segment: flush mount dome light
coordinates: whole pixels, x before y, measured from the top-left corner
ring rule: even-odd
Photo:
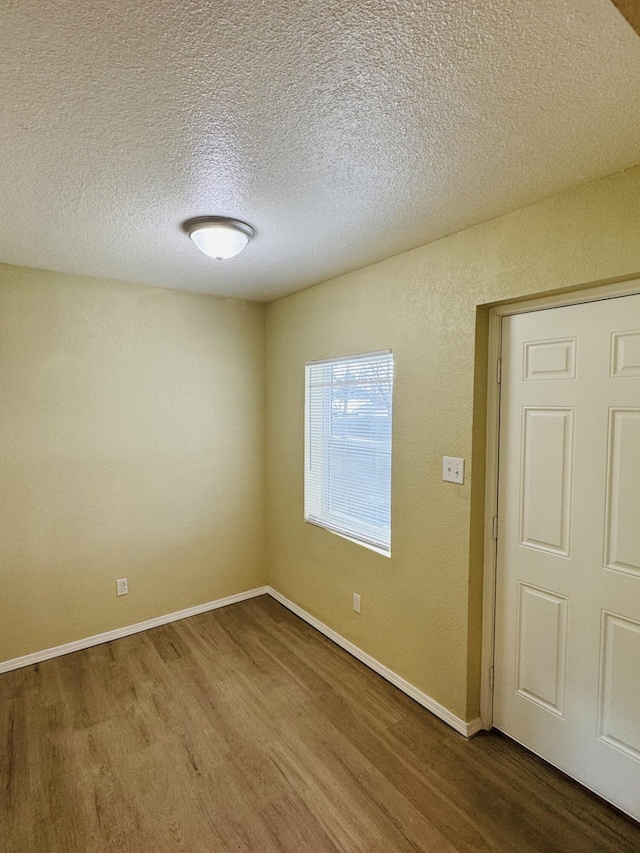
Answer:
[[[220,260],[232,258],[241,252],[255,233],[254,229],[246,223],[226,217],[210,216],[212,217],[199,217],[188,220],[183,225],[183,229],[201,251],[208,256]]]

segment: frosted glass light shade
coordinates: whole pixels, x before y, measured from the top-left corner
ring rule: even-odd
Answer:
[[[199,249],[208,256],[218,260],[229,259],[239,254],[246,246],[254,233],[253,228],[245,223],[232,219],[220,217],[201,217],[185,222],[183,228]]]

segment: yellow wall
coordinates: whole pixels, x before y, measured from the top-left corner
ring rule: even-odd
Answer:
[[[5,266],[0,273],[0,660],[5,660],[266,584],[264,552],[264,305]],[[115,579],[129,577],[129,596],[115,597]]]
[[[482,507],[484,440],[484,365],[474,359],[486,352],[486,308],[478,312],[478,305],[640,273],[640,167],[609,177],[273,303],[267,308],[268,464],[268,515],[270,580],[275,588],[464,719],[478,715],[482,548]],[[303,521],[303,438],[304,362],[310,360],[391,347],[395,358],[393,476],[392,481],[392,557],[388,559]],[[467,458],[466,482],[462,487],[441,481],[441,456],[446,454]],[[352,592],[362,594],[362,615],[352,613]]]
[[[265,562],[265,307],[257,304],[0,265],[0,660],[5,660],[249,589],[267,582],[461,717],[471,720],[478,712],[481,594],[486,324],[488,303],[640,274],[640,167],[612,176],[273,303],[267,307],[267,516],[269,566]],[[304,362],[310,359],[389,348],[396,358],[391,560],[303,522],[303,434]],[[466,482],[462,488],[441,482],[442,454],[467,458]],[[115,578],[129,576],[130,596],[115,597]],[[362,594],[362,615],[351,612],[352,592]]]

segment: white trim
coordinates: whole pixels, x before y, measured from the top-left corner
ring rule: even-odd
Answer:
[[[493,540],[493,519],[498,513],[498,490],[500,387],[496,380],[496,364],[500,357],[502,317],[506,316],[626,296],[640,293],[640,279],[636,277],[600,286],[540,297],[524,301],[501,304],[490,309],[489,320],[487,410],[485,515],[483,597],[482,657],[481,680],[481,716],[483,729],[491,729],[493,722],[493,694],[491,672],[494,664],[495,642],[495,603],[497,540]]]
[[[272,597],[399,689],[467,738],[471,737],[483,728],[482,720],[478,718],[467,723],[421,691],[282,595],[270,586],[263,586],[130,625],[19,657],[0,662],[0,674],[92,647],[229,605],[266,594]]]
[[[313,360],[305,362],[305,366],[308,366],[320,364],[327,364],[335,362],[340,362],[348,359],[351,360],[371,358],[378,356],[387,355],[392,353],[392,349],[386,349],[386,350],[367,352],[334,357]]]
[[[0,674],[19,668],[28,666],[137,633],[199,614],[262,595],[266,594],[269,588],[264,586],[198,605],[120,628],[12,659],[0,662]]]
[[[490,309],[491,314],[495,314],[499,316],[511,315],[572,305],[621,297],[640,293],[640,280],[637,274],[611,283],[590,287],[586,285],[580,289],[539,296],[520,301],[503,303],[495,305]]]
[[[387,667],[372,657],[322,622],[288,599],[272,587],[268,586],[266,592],[277,601],[367,666],[465,737],[469,738],[482,729],[482,722],[479,718],[469,722],[465,722],[428,695],[424,693]]]
[[[391,557],[391,529],[378,518],[365,518],[344,510],[338,510],[332,505],[332,498],[353,499],[356,505],[363,505],[360,490],[366,481],[373,496],[389,508],[391,483],[390,478],[378,478],[378,456],[391,462],[392,437],[389,431],[388,441],[379,440],[377,426],[365,418],[356,431],[353,441],[343,448],[347,459],[356,460],[360,468],[365,468],[364,479],[359,485],[337,472],[329,464],[333,422],[332,412],[333,388],[356,388],[362,385],[362,377],[336,378],[333,373],[327,378],[325,368],[329,365],[341,365],[349,374],[349,369],[360,362],[376,365],[384,371],[384,376],[366,380],[375,388],[390,388],[391,395],[379,411],[385,410],[388,430],[391,431],[394,360],[391,350],[307,362],[305,367],[304,442],[304,517],[305,521],[387,557]]]
[[[360,538],[350,535],[342,529],[337,526],[332,526],[321,518],[305,517],[304,521],[314,526],[332,533],[344,539],[353,543],[367,548],[385,557],[390,558],[391,556],[390,546],[386,549],[382,546],[364,537]]]
[[[485,729],[481,717],[478,717],[466,723],[466,732],[465,737],[470,738],[474,736],[481,731]]]

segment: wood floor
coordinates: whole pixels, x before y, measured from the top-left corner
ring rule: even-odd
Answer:
[[[131,851],[135,853],[241,851],[354,851],[372,853],[415,851],[476,853],[480,851],[601,853],[640,850],[640,827],[505,738],[485,733],[467,741],[274,601],[266,596],[0,676],[0,850],[12,853]]]

